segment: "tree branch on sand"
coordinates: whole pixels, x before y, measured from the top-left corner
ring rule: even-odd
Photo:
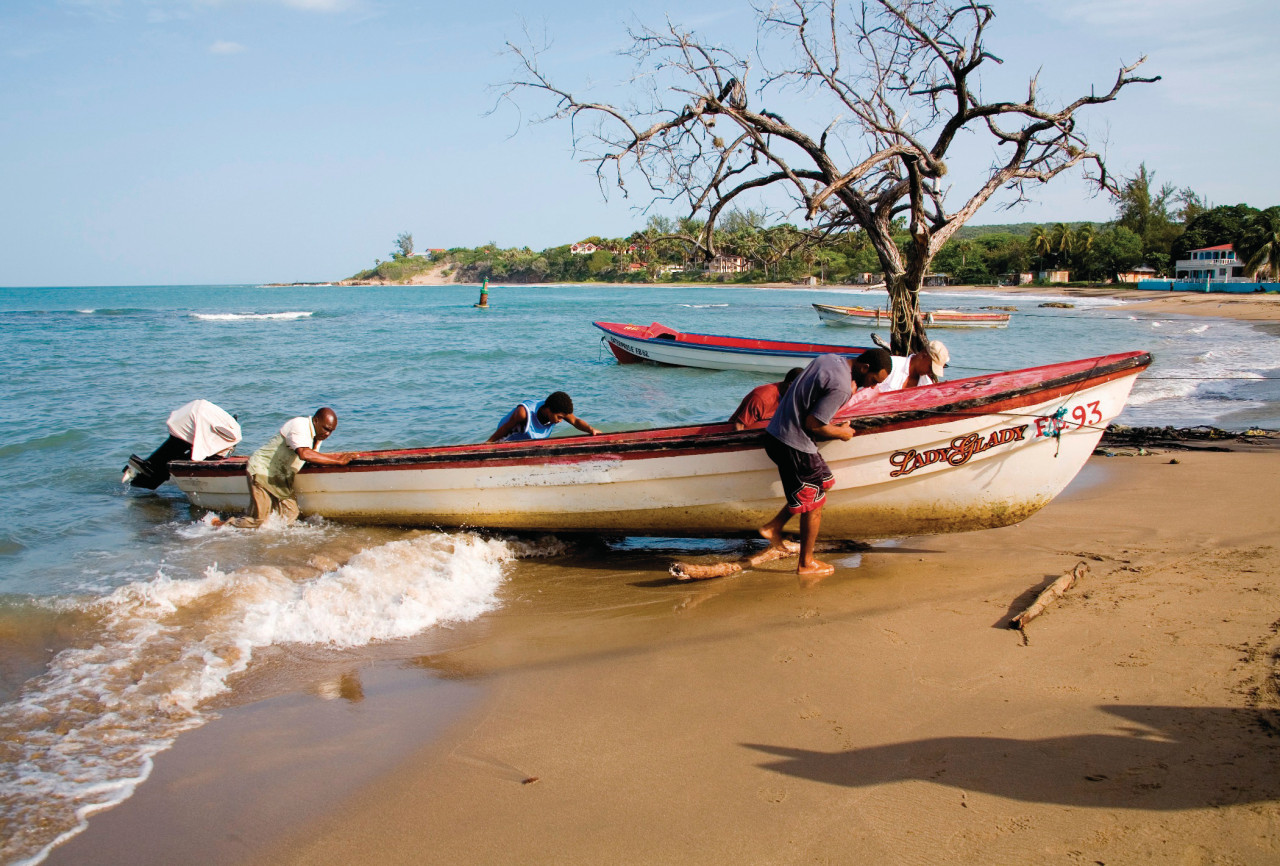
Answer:
[[[780,548],[771,546],[752,555],[735,561],[709,564],[701,564],[677,562],[672,564],[669,571],[673,576],[682,581],[710,579],[734,575],[769,561],[797,556],[801,547],[794,541],[786,540]]]
[[[1039,594],[1034,603],[1021,613],[1011,619],[1009,625],[1011,629],[1023,630],[1028,622],[1037,616],[1064,594],[1080,579],[1089,572],[1089,565],[1081,560],[1071,571],[1065,573]]]
[[[725,47],[669,21],[663,29],[633,28],[628,53],[640,67],[627,92],[636,101],[623,107],[578,96],[544,74],[538,59],[546,50],[507,43],[517,62],[517,76],[499,87],[504,100],[530,90],[553,100],[554,108],[539,120],[568,120],[576,152],[594,166],[603,193],[614,187],[627,197],[636,186],[654,202],[679,202],[705,220],[695,243],[706,259],[716,255],[715,224],[731,204],[767,194],[785,201],[809,223],[808,231],[837,234],[860,226],[874,248],[885,275],[893,315],[891,344],[896,355],[921,350],[928,339],[918,313],[918,295],[933,258],[956,231],[1002,188],[1013,193],[1013,205],[1026,199],[1029,189],[1078,166],[1097,188],[1115,194],[1118,186],[1076,122],[1080,111],[1114,101],[1127,86],[1160,80],[1134,74],[1145,58],[1121,67],[1112,85],[1054,106],[1038,96],[1038,73],[1030,78],[1025,95],[1007,100],[984,100],[979,73],[985,64],[1003,62],[987,49],[986,36],[996,12],[975,0],[864,0],[845,6],[834,0],[785,0],[757,10],[759,33],[746,52]],[[971,189],[949,202],[948,155],[962,134],[987,138],[995,157]],[[801,102],[816,121],[789,123],[775,109]]]

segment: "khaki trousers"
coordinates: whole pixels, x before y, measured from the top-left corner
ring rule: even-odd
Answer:
[[[286,525],[291,524],[296,521],[299,515],[299,507],[295,497],[280,498],[261,484],[256,476],[248,475],[251,502],[249,510],[245,516],[236,518],[230,521],[231,525],[240,528],[259,528],[273,510],[281,515]]]

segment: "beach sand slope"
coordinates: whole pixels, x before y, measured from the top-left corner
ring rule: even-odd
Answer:
[[[784,565],[698,586],[664,584],[656,575],[625,575],[671,597],[666,614],[594,616],[513,615],[487,640],[429,662],[491,687],[482,711],[335,810],[250,861],[276,864],[545,863],[1280,863],[1280,746],[1276,662],[1280,647],[1278,452],[1246,449],[1232,453],[1164,452],[1144,457],[1095,458],[1069,493],[1020,526],[958,536],[917,538],[836,560],[844,567],[816,589],[802,591]],[[1086,578],[1022,634],[1005,627],[1047,584],[1081,560],[1091,566]]]

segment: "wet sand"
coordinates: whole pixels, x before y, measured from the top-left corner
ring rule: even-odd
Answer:
[[[1173,451],[1095,459],[1062,497],[1021,525],[965,535],[914,538],[830,555],[840,569],[814,589],[801,589],[784,564],[694,586],[669,580],[661,556],[584,551],[561,561],[526,564],[504,609],[454,632],[442,649],[367,663],[363,699],[355,704],[296,694],[230,711],[158,758],[156,773],[128,803],[93,819],[87,832],[53,853],[50,864],[201,862],[270,864],[551,863],[1043,862],[1273,863],[1280,859],[1280,707],[1276,665],[1280,651],[1279,450],[1233,444],[1232,453]],[[1091,568],[1080,584],[1020,634],[1005,627],[1049,582],[1082,560]],[[443,731],[436,726],[442,685],[467,690]]]

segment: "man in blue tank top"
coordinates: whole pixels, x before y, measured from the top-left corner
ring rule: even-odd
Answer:
[[[833,354],[817,356],[788,388],[766,430],[765,451],[777,467],[787,502],[771,521],[758,531],[773,546],[783,545],[783,528],[792,515],[800,514],[800,553],[797,572],[802,581],[815,581],[832,573],[835,567],[815,559],[814,554],[826,492],[834,485],[834,477],[819,451],[817,441],[837,439],[847,441],[855,435],[848,423],[833,424],[834,417],[856,390],[874,387],[885,380],[893,363],[889,352],[876,347],[853,359]]]
[[[566,392],[555,391],[540,403],[530,400],[522,401],[506,416],[492,435],[487,439],[487,443],[511,441],[540,440],[548,438],[556,424],[563,421],[590,435],[600,435],[600,431],[573,414],[573,401]]]

